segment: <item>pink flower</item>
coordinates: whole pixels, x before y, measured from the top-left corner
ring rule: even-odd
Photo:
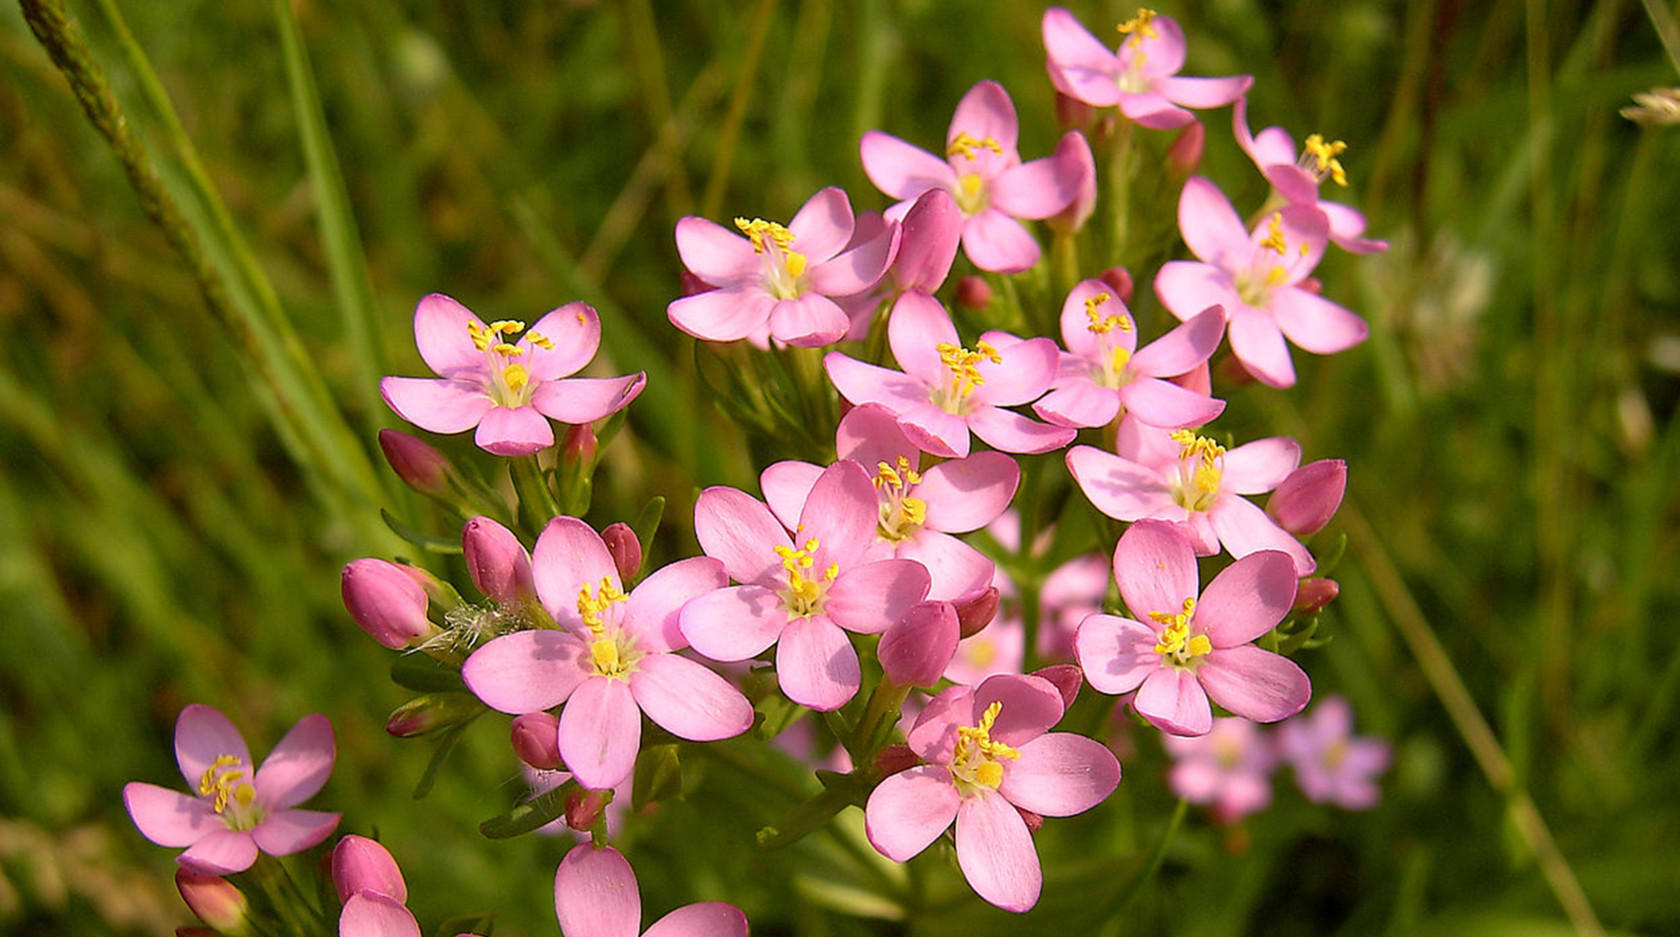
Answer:
[[[1035,412],[1053,424],[1080,427],[1106,426],[1125,412],[1152,426],[1176,428],[1206,424],[1222,412],[1225,403],[1165,380],[1193,370],[1212,355],[1224,333],[1224,313],[1211,307],[1140,350],[1134,318],[1103,281],[1089,278],[1076,286],[1066,298],[1060,321],[1063,340],[1068,352],[1061,355],[1053,390],[1034,405]]]
[[[259,768],[254,766],[244,740],[223,713],[203,704],[191,704],[182,710],[176,725],[175,743],[178,766],[194,793],[185,794],[141,781],[124,785],[124,802],[136,827],[152,842],[167,847],[189,847],[176,860],[184,867],[203,874],[223,875],[244,871],[255,862],[259,850],[275,856],[289,855],[320,843],[336,828],[340,814],[293,808],[319,791],[329,777],[335,757],[334,735],[326,717],[315,713],[298,721]]]
[[[652,573],[627,595],[610,554],[597,532],[575,517],[557,517],[550,522],[538,539],[533,559],[536,593],[561,628],[523,631],[496,638],[474,652],[461,669],[466,685],[488,706],[510,714],[534,713],[566,703],[558,727],[558,752],[581,784],[593,790],[613,787],[630,774],[639,750],[642,712],[671,734],[693,741],[709,741],[737,736],[751,726],[752,708],[737,688],[705,667],[675,653],[688,645],[677,625],[679,608],[691,599],[724,586],[723,566],[707,557],[681,560]]]
[[[926,567],[930,577],[929,599],[954,600],[986,588],[992,582],[995,565],[980,552],[952,535],[982,528],[1005,510],[1019,485],[1019,469],[1013,457],[993,452],[977,453],[920,471],[921,455],[886,408],[873,404],[855,407],[842,420],[835,436],[838,458],[857,462],[872,474],[878,505],[876,540],[868,552],[870,559],[913,559]],[[762,473],[761,483],[769,508],[786,527],[796,526],[807,498],[824,469],[809,463],[789,461],[773,464]]]
[[[1317,705],[1312,713],[1292,718],[1278,728],[1277,743],[1280,754],[1294,768],[1297,782],[1304,795],[1313,802],[1334,804],[1348,810],[1363,810],[1373,808],[1381,797],[1374,779],[1389,767],[1392,752],[1385,740],[1353,736],[1351,710],[1345,698],[1333,695]]]
[[[1253,646],[1251,642],[1270,631],[1289,611],[1295,595],[1296,576],[1287,555],[1267,550],[1239,559],[1216,576],[1204,592],[1199,592],[1197,564],[1190,543],[1169,524],[1142,520],[1128,528],[1116,548],[1113,569],[1122,598],[1136,620],[1101,614],[1089,616],[1079,627],[1075,640],[1076,656],[1092,687],[1107,694],[1137,692],[1133,707],[1158,728],[1175,735],[1203,735],[1212,727],[1209,698],[1233,713],[1260,722],[1275,722],[1299,712],[1310,698],[1311,686],[1306,674],[1291,660]]]
[[[631,866],[619,852],[611,847],[599,848],[587,843],[572,848],[559,865],[554,883],[556,912],[563,937],[633,937],[640,932],[641,908],[638,884]],[[685,905],[664,916],[644,933],[650,937],[746,937],[748,930],[747,918],[738,908],[720,901]]]
[[[1043,424],[1002,408],[1030,402],[1043,394],[1055,377],[1057,349],[1049,338],[1002,341],[1002,348],[983,338],[972,351],[962,346],[951,317],[940,303],[922,292],[909,292],[899,299],[889,319],[889,344],[904,373],[864,363],[834,351],[823,359],[828,375],[843,396],[854,404],[878,403],[894,414],[907,437],[924,451],[947,458],[968,456],[970,430],[996,449],[1018,453],[1041,453],[1065,446],[1077,434],[1075,429]]]
[[[548,419],[570,424],[585,424],[617,411],[634,399],[645,385],[645,373],[606,379],[568,378],[593,358],[600,342],[600,325],[595,309],[576,301],[550,312],[528,330],[522,322],[504,319],[487,325],[452,298],[433,293],[420,300],[415,314],[415,336],[420,355],[440,379],[385,377],[380,384],[383,398],[398,416],[430,432],[450,434],[477,427],[475,442],[486,451],[503,456],[529,455],[551,446],[555,440]]]
[[[1117,27],[1123,38],[1113,53],[1063,8],[1051,8],[1042,19],[1042,33],[1048,56],[1047,67],[1052,83],[1060,92],[1096,107],[1118,106],[1124,116],[1150,129],[1170,129],[1190,123],[1195,117],[1184,108],[1206,109],[1228,105],[1242,96],[1252,84],[1252,77],[1196,78],[1176,77],[1185,62],[1186,43],[1182,30],[1174,19],[1141,9],[1135,18]]]
[[[1025,633],[1023,623],[1018,615],[1000,614],[984,629],[958,643],[956,654],[944,671],[945,678],[960,685],[977,685],[986,678],[998,675],[1018,675],[1022,672],[1025,650]]]
[[[1089,553],[1070,560],[1047,575],[1040,590],[1040,622],[1038,640],[1039,653],[1042,658],[1067,660],[1073,658],[1073,639],[1079,623],[1087,616],[1102,610],[1111,577],[1111,562],[1100,553]]]
[[[702,547],[739,585],[700,596],[681,609],[681,629],[697,652],[716,661],[749,660],[777,643],[776,672],[783,692],[795,702],[819,710],[834,710],[853,697],[861,684],[860,664],[845,631],[878,635],[927,594],[929,579],[925,568],[911,560],[870,560],[878,516],[877,497],[867,472],[855,462],[843,461],[827,468],[810,488],[793,539],[763,503],[736,489],[715,486],[702,492],[695,509],[695,532]]]
[[[1064,714],[1062,693],[1048,679],[1008,675],[989,678],[977,687],[953,686],[932,699],[907,736],[911,749],[928,763],[886,777],[873,791],[865,807],[866,833],[877,851],[900,863],[920,853],[954,823],[957,859],[967,881],[983,899],[1006,910],[1022,913],[1037,903],[1042,872],[1022,810],[1045,816],[1070,816],[1090,809],[1113,792],[1121,776],[1119,762],[1105,746],[1077,734],[1047,732]]]
[[[1277,487],[1267,502],[1266,512],[1281,527],[1297,537],[1309,537],[1321,530],[1335,515],[1345,494],[1346,480],[1346,461],[1325,459],[1313,462],[1292,471]]]
[[[1327,217],[1330,240],[1349,252],[1364,254],[1387,250],[1388,242],[1362,238],[1367,223],[1363,215],[1348,205],[1319,200],[1319,188],[1327,177],[1343,188],[1347,185],[1345,172],[1338,158],[1347,146],[1340,141],[1327,142],[1318,134],[1309,135],[1298,157],[1293,139],[1281,127],[1267,127],[1257,135],[1251,134],[1246,117],[1246,97],[1235,102],[1233,121],[1237,142],[1275,189],[1289,204],[1316,208]]]
[[[1063,210],[1077,196],[1081,182],[1068,159],[1045,158],[1022,164],[1017,150],[1018,120],[1008,93],[994,81],[982,81],[967,92],[958,104],[949,129],[944,159],[881,131],[868,131],[860,143],[861,160],[871,181],[885,194],[900,201],[888,214],[901,216],[911,201],[933,187],[949,190],[964,217],[961,241],[966,255],[980,269],[1004,273],[1020,272],[1033,266],[1041,256],[1038,244],[1018,219],[1045,219]]]
[[[1222,823],[1233,823],[1268,806],[1273,798],[1270,776],[1277,761],[1256,723],[1240,718],[1215,719],[1208,734],[1196,737],[1163,736],[1162,743],[1174,762],[1168,776],[1169,786],[1176,795],[1192,803],[1211,804]]]
[[[1317,565],[1311,553],[1261,509],[1242,496],[1263,493],[1277,487],[1297,466],[1301,455],[1298,443],[1284,436],[1258,440],[1230,450],[1189,430],[1166,432],[1129,419],[1121,422],[1116,455],[1088,446],[1075,447],[1066,457],[1068,467],[1087,498],[1103,513],[1120,520],[1156,519],[1174,522],[1200,555],[1216,555],[1221,545],[1238,559],[1260,550],[1279,550],[1290,556],[1300,577],[1310,575]]]
[[[1183,321],[1215,304],[1225,308],[1232,351],[1245,368],[1263,383],[1279,388],[1292,386],[1297,380],[1285,339],[1314,354],[1334,354],[1362,342],[1369,332],[1366,323],[1352,312],[1313,293],[1302,285],[1322,256],[1328,235],[1328,221],[1318,208],[1293,206],[1271,213],[1250,234],[1227,199],[1212,182],[1196,176],[1185,184],[1179,206],[1179,225],[1186,243],[1201,262],[1172,261],[1162,266],[1155,280],[1155,292],[1172,313]]]
[[[374,558],[365,558],[348,563],[341,573],[341,596],[347,610],[365,633],[387,648],[400,649],[423,642],[438,631],[428,618],[429,601],[426,592],[409,567]]]
[[[681,330],[703,340],[725,342],[763,335],[794,346],[813,347],[831,344],[845,335],[849,324],[845,311],[832,298],[860,293],[875,285],[890,264],[897,242],[895,230],[883,228],[862,244],[851,245],[856,220],[844,191],[830,186],[809,199],[787,226],[758,219],[736,218],[739,235],[708,220],[692,216],[681,219],[676,228],[676,246],[687,269],[717,289],[681,298],[668,305],[668,319]]]

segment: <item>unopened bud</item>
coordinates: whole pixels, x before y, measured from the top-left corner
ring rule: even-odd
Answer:
[[[413,699],[395,709],[387,720],[386,731],[394,737],[407,738],[423,735],[463,723],[482,712],[483,707],[472,694],[457,690],[426,694]]]
[[[1339,595],[1339,585],[1335,580],[1323,578],[1300,579],[1295,600],[1291,613],[1298,616],[1310,616],[1318,613]]]
[[[1029,833],[1035,833],[1043,826],[1043,817],[1039,814],[1020,807],[1016,806],[1017,811],[1026,825]]]
[[[1088,104],[1081,100],[1057,91],[1054,102],[1056,118],[1059,126],[1065,130],[1083,129],[1089,125],[1095,110]]]
[[[451,490],[449,480],[454,470],[449,460],[436,448],[412,435],[394,429],[382,429],[378,435],[378,441],[385,458],[395,474],[411,489],[428,496],[443,496]]]
[[[895,744],[884,747],[874,758],[872,766],[879,776],[887,777],[909,769],[920,763],[920,759],[908,745]]]
[[[610,525],[602,531],[602,538],[613,561],[622,581],[626,583],[632,582],[641,570],[644,558],[642,547],[633,529],[623,522],[617,522]]]
[[[1344,497],[1346,484],[1346,462],[1339,459],[1325,459],[1301,466],[1289,474],[1271,495],[1265,510],[1283,529],[1299,538],[1309,537],[1322,529],[1335,515]]]
[[[425,639],[435,630],[427,616],[428,594],[405,568],[384,560],[369,558],[354,561],[344,568],[341,578],[341,595],[346,608],[361,629],[387,648],[402,649]]]
[[[1099,279],[1106,285],[1113,289],[1121,303],[1128,304],[1132,301],[1135,287],[1133,278],[1127,269],[1116,265],[1105,270],[1099,275]]]
[[[997,587],[991,585],[981,592],[959,598],[954,604],[959,623],[959,633],[962,638],[970,638],[984,630],[996,616],[1000,604],[1001,596]]]
[[[597,438],[590,424],[571,425],[562,439],[560,457],[563,464],[576,465],[592,466],[597,450]]]
[[[501,605],[515,604],[535,598],[534,584],[530,555],[514,534],[504,526],[487,517],[475,517],[468,521],[463,530],[462,541],[464,558],[471,578],[480,592]]]
[[[680,275],[680,290],[683,298],[715,290],[718,288],[689,271],[685,270]]]
[[[408,894],[405,882],[397,863],[385,847],[371,839],[353,834],[344,836],[331,853],[331,876],[341,904],[347,902],[353,894],[368,892],[394,899],[398,904],[406,904]]]
[[[991,289],[984,279],[978,276],[968,275],[958,280],[956,290],[956,300],[959,305],[971,310],[983,310],[992,302],[993,294]]]
[[[578,787],[568,795],[566,802],[565,817],[568,827],[579,832],[589,832],[600,819],[607,805],[611,802],[613,795],[612,790],[590,790]]]
[[[512,747],[517,757],[530,767],[541,770],[553,770],[561,768],[563,763],[558,747],[559,718],[547,712],[535,712],[518,716],[511,722],[510,733]]]
[[[902,291],[917,289],[932,293],[943,284],[949,272],[960,244],[963,216],[950,193],[942,188],[934,186],[919,196],[902,219],[898,251],[888,274]]]
[[[1192,175],[1199,169],[1202,159],[1206,133],[1204,125],[1197,120],[1184,127],[1167,149],[1164,159],[1171,174],[1177,178],[1183,179]]]
[[[1051,157],[1057,184],[1071,194],[1067,206],[1044,221],[1052,230],[1066,234],[1077,233],[1093,213],[1097,197],[1097,180],[1095,163],[1089,144],[1082,133],[1072,130],[1062,137]]]
[[[1256,377],[1233,355],[1221,359],[1218,363],[1222,386],[1235,387],[1247,386],[1255,382]]]
[[[1187,372],[1171,379],[1171,383],[1192,391],[1203,396],[1212,396],[1211,371],[1206,361]]]
[[[918,603],[910,608],[884,632],[877,649],[877,656],[889,680],[900,687],[929,686],[937,683],[955,655],[959,638],[959,623],[956,611],[949,602],[934,601]]]
[[[1031,675],[1046,680],[1056,687],[1062,698],[1064,712],[1074,704],[1082,685],[1082,674],[1079,666],[1072,664],[1060,664],[1049,666],[1033,672]]]
[[[177,868],[175,882],[183,900],[194,914],[214,931],[229,935],[240,935],[249,933],[248,921],[249,905],[244,895],[236,886],[219,876],[199,873],[183,868]]]

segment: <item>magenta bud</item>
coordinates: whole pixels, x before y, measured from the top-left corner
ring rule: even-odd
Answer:
[[[715,290],[717,287],[709,283],[690,271],[684,270],[680,276],[680,290],[683,298]]]
[[[644,557],[641,545],[633,529],[623,522],[617,522],[610,525],[602,531],[602,538],[622,580],[627,583],[635,578],[641,569]]]
[[[930,686],[937,683],[955,655],[959,638],[959,620],[955,609],[949,602],[921,602],[911,607],[884,632],[877,649],[877,655],[889,680],[900,686]]]
[[[1123,303],[1129,304],[1132,300],[1135,288],[1134,279],[1125,267],[1115,266],[1105,270],[1098,276],[1101,281],[1115,291],[1118,299]]]
[[[561,768],[563,762],[558,749],[559,719],[552,714],[539,711],[518,716],[513,719],[510,728],[511,743],[516,756],[531,767],[540,770],[553,770]]]
[[[390,466],[399,479],[415,491],[428,496],[443,496],[450,491],[450,478],[454,471],[452,464],[440,451],[415,436],[392,429],[381,429],[378,435],[378,442]]]
[[[1321,294],[1322,290],[1322,281],[1315,277],[1307,277],[1300,281],[1296,286],[1298,288],[1315,295]]]
[[[612,790],[591,790],[578,787],[566,799],[565,819],[568,827],[579,832],[589,832],[600,819],[607,805],[612,801]]]
[[[1204,125],[1197,120],[1184,127],[1167,149],[1164,158],[1169,171],[1179,179],[1187,178],[1198,170],[1202,159],[1206,133]]]
[[[898,252],[889,273],[901,290],[919,289],[930,293],[935,291],[944,283],[958,250],[964,217],[950,193],[936,186],[918,197],[901,222]]]
[[[367,558],[354,561],[345,567],[341,576],[341,594],[345,606],[359,627],[381,644],[391,649],[402,649],[423,640],[434,632],[434,627],[427,618],[428,598],[426,591],[402,566],[380,559]]]
[[[1075,130],[1065,134],[1058,144],[1052,156],[1057,184],[1072,195],[1065,208],[1044,220],[1053,230],[1067,234],[1077,233],[1093,213],[1097,196],[1097,180],[1095,163],[1089,144],[1083,134]]]
[[[959,598],[954,604],[959,623],[959,631],[962,638],[972,637],[985,629],[995,617],[999,607],[1001,596],[997,587],[989,586],[985,590]]]
[[[331,855],[331,876],[341,904],[357,893],[369,892],[389,898],[400,904],[406,904],[408,894],[405,882],[396,861],[382,845],[371,839],[354,834],[344,836],[334,848]]]
[[[1322,529],[1335,515],[1344,497],[1346,484],[1346,462],[1339,459],[1325,459],[1301,466],[1289,474],[1269,497],[1266,512],[1285,530],[1299,538],[1309,537]]]
[[[514,534],[504,526],[487,517],[474,517],[463,528],[462,540],[463,552],[469,574],[479,591],[502,606],[535,599],[533,575],[530,555]]]
[[[1046,680],[1056,687],[1062,697],[1064,712],[1074,704],[1082,685],[1082,672],[1077,664],[1056,664],[1034,671],[1031,675]]]
[[[978,276],[970,275],[958,279],[955,296],[956,302],[964,308],[977,311],[985,308],[992,302],[993,292],[984,279]]]
[[[1239,359],[1233,355],[1221,359],[1218,363],[1222,386],[1239,387],[1245,386],[1255,383],[1256,377],[1244,367]]]
[[[1026,825],[1029,833],[1035,833],[1043,826],[1043,817],[1039,814],[1020,807],[1016,806],[1017,811]]]
[[[459,724],[483,712],[483,706],[468,692],[448,691],[422,695],[398,707],[388,718],[386,730],[393,737],[408,738],[423,735]]]
[[[243,893],[236,886],[219,876],[199,873],[183,868],[177,868],[175,882],[184,902],[199,919],[215,931],[230,935],[249,933],[248,922],[249,904]]]
[[[920,759],[908,745],[895,744],[886,746],[874,758],[872,766],[879,776],[887,777],[919,765]]]
[[[1066,130],[1083,129],[1090,124],[1094,114],[1094,109],[1083,101],[1057,91],[1054,103],[1056,118],[1059,126]]]
[[[560,460],[567,465],[593,465],[597,447],[597,438],[590,424],[576,424],[568,428],[561,442]]]
[[[1300,616],[1310,616],[1318,613],[1339,595],[1339,584],[1334,580],[1323,578],[1310,578],[1300,580],[1295,601],[1292,607],[1292,614]]]

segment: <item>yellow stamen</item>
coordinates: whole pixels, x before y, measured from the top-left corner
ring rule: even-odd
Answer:
[[[524,350],[515,345],[504,342],[499,342],[491,346],[490,350],[502,355],[511,357],[524,355]]]
[[[1118,328],[1122,332],[1132,332],[1132,325],[1128,316],[1122,313],[1103,315],[1098,311],[1101,306],[1113,298],[1106,290],[1084,300],[1085,309],[1088,320],[1088,330],[1093,334],[1107,334]]]
[[[524,366],[516,363],[506,365],[503,369],[502,374],[503,380],[511,393],[518,394],[529,382],[529,370]]]
[[[1127,36],[1129,41],[1136,45],[1141,44],[1143,38],[1155,39],[1159,38],[1159,34],[1152,24],[1154,18],[1158,15],[1155,11],[1141,7],[1132,19],[1117,25],[1117,31],[1121,34]]]
[[[1118,375],[1124,370],[1130,359],[1131,353],[1124,348],[1116,346],[1111,352],[1110,369],[1112,374]]]
[[[526,324],[518,320],[499,320],[487,326],[474,322],[468,322],[467,326],[470,337],[476,350],[493,352],[504,357],[516,357],[524,354],[526,350],[511,342],[504,340],[524,331]],[[529,332],[523,336],[533,344],[544,349],[553,349],[553,341],[535,332]]]
[[[254,800],[256,793],[254,787],[246,778],[242,759],[232,755],[219,755],[202,774],[198,787],[199,794],[207,796],[214,794],[213,811],[222,815],[227,809],[231,798],[240,807],[246,807]]]
[[[1303,161],[1310,157],[1316,165],[1316,171],[1321,180],[1326,174],[1339,186],[1345,187],[1347,183],[1344,168],[1336,157],[1346,151],[1347,145],[1342,141],[1325,142],[1321,134],[1312,134],[1305,139],[1303,150]]]
[[[788,251],[796,236],[787,228],[780,224],[759,219],[748,219],[737,217],[734,224],[751,242],[755,253],[763,253],[765,249],[765,239],[768,238],[779,250]]]
[[[609,677],[622,675],[626,669],[621,661],[617,642],[608,638],[601,638],[592,642],[590,646],[591,659],[597,673]]]
[[[796,617],[808,615],[815,612],[824,592],[824,586],[838,578],[838,563],[829,563],[820,580],[814,577],[808,578],[804,571],[814,567],[815,553],[820,545],[817,538],[811,538],[799,549],[778,545],[772,548],[782,560],[782,564],[788,578],[790,614]]]
[[[980,149],[988,150],[999,156],[1003,156],[1003,150],[1000,144],[996,139],[989,136],[981,139],[976,139],[964,131],[959,131],[956,137],[952,139],[947,148],[947,157],[954,157],[959,155],[970,161],[978,159],[975,150]]]
[[[878,472],[874,482],[877,488],[885,486],[901,489],[907,485],[919,484],[922,480],[920,473],[913,469],[908,458],[902,455],[897,457],[895,466],[884,461],[878,462]]]
[[[533,344],[546,350],[552,350],[554,346],[552,340],[536,332],[533,331],[526,334],[525,338]]]
[[[1171,435],[1171,439],[1180,445],[1179,462],[1195,459],[1195,464],[1190,482],[1195,492],[1183,492],[1180,496],[1181,505],[1192,510],[1205,510],[1211,506],[1214,497],[1219,491],[1222,479],[1222,458],[1226,451],[1223,446],[1206,437],[1198,436],[1189,430],[1176,430]]]
[[[1260,247],[1272,249],[1279,255],[1285,255],[1287,243],[1282,228],[1281,212],[1274,212],[1269,221],[1268,236],[1260,242]]]
[[[789,250],[786,254],[785,266],[789,275],[796,280],[804,273],[807,265],[807,257],[801,253]]]
[[[970,727],[959,727],[953,754],[952,771],[957,778],[970,784],[995,790],[1001,783],[1003,776],[1003,767],[1000,760],[1017,760],[1020,756],[1019,751],[1001,742],[992,740],[989,734],[1001,709],[1001,703],[995,702],[987,707],[977,725]]]
[[[1172,658],[1172,662],[1182,665],[1190,662],[1211,652],[1212,648],[1210,641],[1205,634],[1190,635],[1190,621],[1193,616],[1196,603],[1194,598],[1185,598],[1180,612],[1152,612],[1148,614],[1152,621],[1166,626],[1153,649],[1155,653]]]
[[[613,584],[609,577],[603,577],[595,590],[586,584],[580,588],[576,605],[578,613],[584,624],[596,636],[601,636],[605,628],[601,616],[614,604],[626,602],[629,596]]]
[[[936,347],[942,361],[950,371],[952,382],[951,395],[958,399],[965,397],[976,387],[983,386],[986,382],[977,365],[982,361],[988,361],[994,364],[1001,364],[1001,355],[988,342],[982,341],[976,345],[976,351],[970,351],[963,347],[948,343],[940,343]]]

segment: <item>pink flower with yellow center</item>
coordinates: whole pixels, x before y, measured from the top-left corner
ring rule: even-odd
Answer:
[[[1326,141],[1320,134],[1311,134],[1304,141],[1298,155],[1294,141],[1280,126],[1267,127],[1258,134],[1250,133],[1246,115],[1246,98],[1241,98],[1234,105],[1233,122],[1237,142],[1287,204],[1316,208],[1326,216],[1330,240],[1351,253],[1366,254],[1387,250],[1388,242],[1362,238],[1366,225],[1364,216],[1349,205],[1320,199],[1320,187],[1327,179],[1339,187],[1347,187],[1347,175],[1339,157],[1347,150],[1343,141]]]
[[[1350,810],[1365,810],[1374,807],[1380,799],[1380,790],[1374,780],[1388,768],[1392,758],[1392,747],[1383,739],[1354,736],[1351,709],[1345,697],[1333,696],[1322,701],[1310,712],[1291,719],[1279,727],[1277,741],[1278,752],[1294,769],[1298,786],[1307,798],[1316,803],[1328,803]]]
[[[1124,116],[1150,129],[1171,129],[1191,123],[1195,118],[1186,108],[1204,109],[1224,106],[1238,100],[1252,84],[1252,76],[1209,78],[1178,77],[1186,56],[1185,36],[1175,20],[1146,9],[1116,28],[1121,40],[1113,52],[1063,8],[1051,8],[1042,19],[1042,36],[1048,54],[1047,67],[1053,85],[1062,93],[1096,107],[1118,106]]]
[[[1216,718],[1208,734],[1193,737],[1163,736],[1161,742],[1174,763],[1168,774],[1168,784],[1173,793],[1191,803],[1211,805],[1220,822],[1234,823],[1267,807],[1272,799],[1271,775],[1278,760],[1261,728],[1247,718]]]

